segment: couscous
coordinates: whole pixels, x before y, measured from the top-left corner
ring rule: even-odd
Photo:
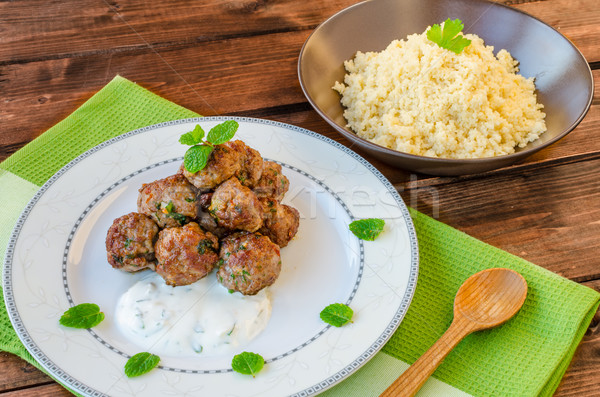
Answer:
[[[518,74],[518,64],[505,49],[494,55],[492,46],[486,46],[481,38],[472,34],[464,34],[472,42],[459,55],[440,47],[428,39],[425,33],[409,35],[406,40],[395,40],[382,52],[358,52],[353,59],[345,62],[346,73],[343,84],[337,81],[333,88],[340,93],[347,125],[359,136],[372,142],[401,152],[438,158],[482,158],[509,154],[539,137],[546,129],[542,104],[537,103],[533,78],[526,78]]]

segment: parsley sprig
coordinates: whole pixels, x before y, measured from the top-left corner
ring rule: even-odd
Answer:
[[[240,125],[234,120],[228,120],[215,126],[206,134],[200,125],[196,125],[193,130],[182,135],[179,140],[181,144],[190,146],[186,152],[184,158],[184,166],[188,172],[193,173],[197,172],[205,167],[215,146],[226,142],[232,139]]]
[[[448,18],[443,24],[443,28],[438,24],[434,24],[427,32],[427,38],[438,45],[442,48],[447,49],[457,54],[460,54],[464,48],[471,44],[472,41],[459,34],[465,26],[460,19],[451,20]]]

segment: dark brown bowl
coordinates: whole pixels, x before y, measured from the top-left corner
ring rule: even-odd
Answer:
[[[299,55],[298,70],[300,84],[309,102],[326,121],[347,138],[380,160],[397,167],[417,172],[435,175],[458,175],[479,173],[506,166],[519,161],[564,137],[580,123],[589,109],[593,96],[593,78],[588,63],[576,47],[559,32],[537,19],[514,8],[482,0],[369,0],[344,9],[318,26],[305,43]],[[462,20],[465,26],[463,32],[478,34],[487,45],[494,46],[495,52],[506,48],[519,63],[520,73],[526,77],[535,77],[538,99],[545,107],[547,130],[539,139],[509,155],[478,159],[441,159],[402,153],[370,142],[359,137],[346,126],[339,94],[331,88],[336,81],[343,81],[345,73],[343,62],[354,57],[357,51],[382,51],[393,39],[403,39],[410,34],[423,32],[430,25],[442,22],[448,18]]]

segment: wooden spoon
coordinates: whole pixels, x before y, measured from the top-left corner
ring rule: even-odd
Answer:
[[[380,397],[399,396],[414,396],[448,354],[464,337],[473,332],[494,327],[504,323],[518,312],[525,300],[527,293],[527,284],[524,278],[518,273],[509,269],[501,268],[492,268],[477,273],[468,278],[458,290],[454,303],[454,318],[450,326],[440,339],[411,366],[389,387],[382,393]]]

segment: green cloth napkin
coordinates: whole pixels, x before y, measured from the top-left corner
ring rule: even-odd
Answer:
[[[516,270],[526,278],[529,288],[528,297],[521,311],[510,321],[498,328],[469,335],[449,356],[433,375],[439,380],[474,396],[550,396],[557,387],[600,303],[600,294],[501,250],[488,245],[416,211],[411,211],[419,240],[420,256],[420,271],[415,296],[404,320],[395,334],[375,358],[347,380],[324,393],[332,396],[379,395],[397,374],[390,374],[379,383],[385,371],[374,370],[375,366],[398,362],[412,363],[446,330],[451,321],[454,295],[464,280],[477,271],[492,267],[506,267]],[[3,257],[11,230],[22,209],[38,188],[65,164],[88,149],[112,137],[145,126],[165,121],[199,116],[193,112],[172,103],[121,77],[117,77],[68,117],[0,164],[0,199],[13,203],[0,210],[0,253]],[[39,367],[23,346],[12,328],[0,296],[0,349],[17,355]]]

